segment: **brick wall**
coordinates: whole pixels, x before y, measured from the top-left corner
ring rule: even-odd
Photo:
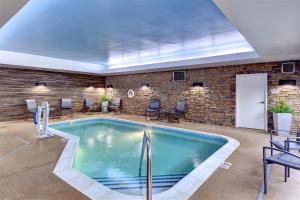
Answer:
[[[290,75],[281,73],[281,62],[276,62],[272,63],[266,63],[208,68],[186,70],[187,74],[187,80],[182,82],[172,82],[172,72],[160,72],[139,74],[121,75],[110,76],[106,77],[106,84],[112,84],[114,89],[108,89],[107,92],[111,97],[120,96],[123,98],[123,105],[125,113],[142,115],[151,97],[156,96],[160,98],[163,109],[167,109],[175,106],[176,102],[179,98],[185,99],[187,103],[187,118],[192,121],[228,126],[235,126],[235,104],[236,74],[255,73],[268,73],[268,97],[269,105],[281,99],[285,100],[296,110],[293,114],[293,129],[300,128],[300,72]],[[279,79],[284,79],[287,78],[292,78],[297,80],[297,86],[278,86]],[[197,82],[200,81],[204,83],[204,87],[199,89],[192,88],[193,82]],[[127,96],[127,92],[129,88],[135,90],[135,95],[131,100]],[[144,83],[150,84],[150,88],[145,90],[140,86]],[[269,115],[269,126],[272,127],[272,120],[270,112]],[[278,90],[280,94],[271,94],[272,89]],[[299,70],[300,62],[297,62],[297,68]]]
[[[187,116],[189,120],[193,121],[226,126],[234,126],[235,122],[235,80],[236,74],[251,73],[260,73],[264,72],[268,73],[268,101],[269,105],[273,104],[280,99],[284,100],[294,108],[293,119],[293,130],[300,128],[300,61],[296,63],[298,71],[294,74],[281,74],[281,62],[255,64],[209,68],[187,70],[187,80],[182,82],[172,82],[172,72],[160,72],[140,74],[122,75],[110,76],[106,77],[106,84],[112,84],[114,89],[107,89],[107,93],[111,96],[119,96],[123,97],[123,106],[126,113],[142,115],[152,96],[157,96],[161,99],[162,109],[167,109],[175,106],[177,100],[181,98],[185,99],[187,103]],[[40,71],[36,70],[8,68],[11,66],[0,65],[0,121],[19,119],[23,119],[26,107],[25,104],[25,99],[34,98],[39,102],[43,100],[47,100],[53,105],[57,104],[60,98],[72,98],[74,102],[74,110],[80,110],[82,106],[82,100],[86,97],[90,97],[97,101],[104,92],[105,78],[100,76],[74,74],[70,73]],[[290,79],[297,79],[297,86],[278,86],[279,79]],[[199,89],[192,88],[192,83],[199,81],[204,82],[204,87]],[[41,90],[35,86],[36,81],[46,82],[47,87]],[[129,88],[135,90],[135,97],[130,100],[127,96],[127,92]],[[150,88],[145,90],[140,86],[144,83],[150,83]],[[272,127],[272,122],[271,113],[269,113],[269,127]],[[273,89],[277,89],[277,94],[270,94]],[[87,88],[88,83],[94,87]]]
[[[105,93],[105,78],[100,76],[75,74],[70,73],[42,71],[26,69],[17,69],[10,66],[0,64],[0,121],[4,121],[18,119],[24,119],[26,108],[25,100],[32,98],[36,99],[38,103],[44,100],[48,101],[52,105],[58,105],[60,98],[72,98],[74,110],[79,110],[82,108],[83,100],[86,96],[98,101],[100,95]],[[36,82],[42,82],[46,83],[46,87],[36,87]],[[89,84],[95,87],[86,87]]]

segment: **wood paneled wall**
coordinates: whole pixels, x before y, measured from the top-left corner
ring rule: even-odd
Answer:
[[[19,119],[24,119],[24,115],[26,110],[26,106],[25,99],[35,98],[39,104],[43,99],[49,101],[50,105],[58,105],[60,98],[72,98],[74,110],[77,111],[81,109],[83,104],[83,98],[88,97],[92,98],[98,102],[100,96],[105,93],[104,86],[105,88],[105,77],[93,75],[74,74],[62,72],[56,72],[33,70],[29,69],[15,68],[6,65],[0,64],[0,121],[5,121]],[[46,83],[46,87],[36,86],[36,82],[42,82]],[[86,87],[90,85],[93,87]]]

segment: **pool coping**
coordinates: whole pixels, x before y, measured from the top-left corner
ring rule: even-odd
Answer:
[[[219,137],[226,139],[228,142],[214,153],[197,167],[188,174],[171,188],[167,190],[153,195],[153,200],[172,199],[179,199],[181,200],[190,198],[195,191],[205,182],[234,151],[240,144],[237,140],[227,136],[199,131],[189,130],[191,129],[178,128],[152,123],[148,123],[110,117],[92,117],[88,118],[76,119],[49,123],[49,125],[74,123],[80,121],[89,121],[99,119],[108,119],[142,125],[160,128],[164,128],[182,131],[186,133],[191,133],[191,135],[202,134]],[[49,127],[50,132],[67,140],[67,143],[53,171],[54,174],[79,191],[91,199],[107,199],[105,200],[113,199],[123,200],[128,199],[137,200],[144,200],[145,196],[139,196],[129,195],[115,191],[85,175],[72,167],[73,163],[79,143],[79,137],[74,135],[57,130]]]

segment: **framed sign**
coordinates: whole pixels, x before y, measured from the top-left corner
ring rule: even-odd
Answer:
[[[129,98],[133,98],[134,96],[135,95],[133,90],[131,89],[129,89],[127,93],[128,97]]]

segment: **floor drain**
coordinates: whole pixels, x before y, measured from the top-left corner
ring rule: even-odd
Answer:
[[[220,166],[220,168],[225,169],[229,169],[232,164],[228,162],[223,162]]]
[[[63,143],[67,142],[67,139],[63,138],[61,140],[62,144]]]

